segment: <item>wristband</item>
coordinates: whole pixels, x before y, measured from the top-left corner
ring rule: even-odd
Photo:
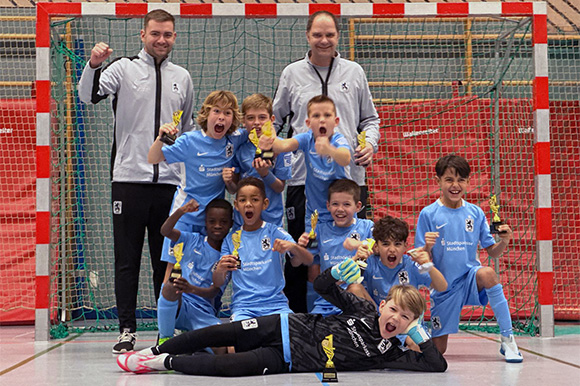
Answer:
[[[432,270],[434,266],[433,262],[428,262],[419,266],[418,270],[420,274],[427,273],[428,273]]]
[[[269,186],[277,180],[276,176],[270,171],[266,176],[262,178],[264,183],[268,186]]]

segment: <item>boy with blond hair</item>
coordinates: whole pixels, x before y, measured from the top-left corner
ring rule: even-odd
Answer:
[[[119,357],[116,362],[123,370],[141,373],[170,369],[193,375],[230,376],[243,376],[295,372],[323,372],[328,358],[322,348],[328,348],[329,341],[334,352],[332,359],[337,371],[361,371],[373,369],[396,369],[431,372],[444,372],[447,368],[447,362],[435,347],[417,320],[425,310],[425,301],[414,286],[394,286],[385,300],[380,303],[378,315],[374,302],[357,297],[336,285],[338,280],[353,284],[360,276],[360,267],[349,257],[334,267],[323,272],[314,282],[315,289],[327,300],[343,310],[342,314],[325,317],[313,314],[297,314],[275,315],[210,327],[185,333],[169,340],[162,345]],[[237,353],[224,355],[188,354],[208,346],[222,346],[233,345]],[[407,333],[421,349],[421,353],[400,349],[396,334]]]

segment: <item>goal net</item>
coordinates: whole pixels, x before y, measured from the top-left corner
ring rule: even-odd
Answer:
[[[490,260],[483,250],[479,256],[481,262],[494,268],[503,284],[517,332],[538,334],[539,288],[537,266],[537,210],[534,202],[537,192],[534,164],[534,102],[536,98],[533,40],[534,26],[531,15],[506,15],[472,16],[462,11],[440,17],[438,8],[420,6],[391,17],[360,17],[377,11],[347,11],[357,9],[334,4],[328,10],[342,14],[339,50],[343,57],[357,61],[365,69],[381,120],[381,143],[369,173],[370,215],[375,219],[388,214],[407,220],[413,233],[420,210],[440,196],[433,177],[436,159],[452,152],[467,157],[473,172],[466,200],[479,205],[491,217],[488,199],[495,193],[500,203],[499,215],[514,228],[514,239],[502,257]],[[102,41],[109,43],[114,57],[135,55],[142,46],[139,34],[147,8],[134,12],[120,12],[126,8],[108,4],[68,5],[59,17],[50,18],[50,238],[49,242],[50,275],[49,314],[52,336],[58,337],[74,329],[116,329],[110,190],[110,155],[112,143],[112,111],[108,100],[89,107],[79,101],[75,87],[94,43]],[[304,35],[308,10],[317,10],[304,4],[286,5],[284,17],[272,17],[269,10],[281,10],[281,5],[269,4],[261,17],[246,17],[253,9],[240,4],[204,5],[203,14],[209,8],[211,17],[176,17],[177,39],[170,60],[190,70],[196,92],[196,110],[209,92],[218,89],[232,90],[240,100],[257,91],[273,97],[281,71],[286,65],[305,56],[308,46]],[[138,300],[139,328],[155,328],[155,309],[147,245],[144,246]],[[462,314],[462,327],[496,331],[495,321],[489,307],[466,307]]]

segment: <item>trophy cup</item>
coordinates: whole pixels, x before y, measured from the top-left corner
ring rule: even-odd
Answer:
[[[181,277],[182,277],[182,269],[181,271],[180,261],[182,260],[183,254],[183,243],[179,243],[172,248],[172,253],[176,260],[176,262],[174,265],[169,278],[169,281],[172,282]]]
[[[177,136],[174,134],[163,133],[160,139],[160,141],[168,145],[173,145],[175,142]],[[176,127],[180,122],[181,117],[183,112],[182,110],[178,110],[173,113],[173,122]]]
[[[308,236],[309,240],[306,246],[306,248],[316,248],[318,247],[318,243],[316,239],[316,235],[315,230],[317,224],[318,218],[318,211],[316,210],[312,213],[311,218],[311,229]]]
[[[493,234],[502,234],[507,232],[505,231],[501,231],[498,229],[500,225],[503,225],[504,223],[500,218],[498,214],[499,208],[500,207],[497,201],[496,195],[492,195],[490,199],[489,200],[490,208],[493,214],[492,221],[490,225],[490,232]]]
[[[259,148],[259,138],[256,132],[255,128],[250,131],[249,136],[249,140],[255,145],[256,149],[255,158],[263,158],[261,159],[272,161],[274,157],[274,152],[270,150],[264,151]],[[262,125],[262,135],[268,137],[272,137],[273,133],[271,121],[268,121]]]
[[[366,131],[364,130],[357,134],[358,145],[363,149],[366,147]]]
[[[371,252],[375,244],[375,240],[371,238],[367,238],[367,239],[362,241],[362,245],[366,245],[368,248]],[[357,264],[361,269],[361,270],[365,270],[366,269],[368,265],[365,260],[358,260],[358,259],[355,261]]]
[[[420,274],[427,273],[431,270],[434,266],[433,262],[429,261],[429,262],[423,264],[419,266],[418,270]],[[416,258],[418,254],[419,250],[419,248],[414,248],[408,251],[407,250],[407,254],[414,258]]]
[[[323,340],[321,344],[324,352],[328,359],[325,365],[324,370],[322,374],[322,382],[338,382],[337,371],[332,360],[334,356],[333,337],[332,333]]]
[[[234,248],[232,252],[232,256],[233,254],[237,259],[236,266],[237,270],[241,268],[241,263],[239,255],[238,249],[240,246],[241,238],[241,234],[242,230],[240,229],[232,234],[232,241]]]

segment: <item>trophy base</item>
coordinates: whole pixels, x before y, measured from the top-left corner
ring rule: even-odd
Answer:
[[[173,282],[177,279],[181,277],[182,277],[182,273],[181,269],[173,269],[171,272],[169,279],[169,282]]]
[[[176,139],[176,135],[166,134],[168,133],[163,133],[160,139],[161,142],[168,145],[172,145],[175,143]]]
[[[261,158],[265,161],[273,161],[274,157],[274,152],[270,151],[262,151],[262,153],[261,154],[257,154],[256,153],[255,158]]]
[[[309,240],[306,246],[307,249],[314,249],[318,247],[318,241],[315,239],[309,239]]]
[[[239,257],[236,262],[236,269],[241,269],[241,260],[240,262]]]
[[[337,372],[336,368],[332,367],[326,367],[322,373],[322,381],[323,383],[334,382],[338,382]]]
[[[495,221],[490,224],[490,233],[493,234],[503,234],[508,232],[506,231],[501,231],[498,229],[500,225],[504,225],[503,221]]]

